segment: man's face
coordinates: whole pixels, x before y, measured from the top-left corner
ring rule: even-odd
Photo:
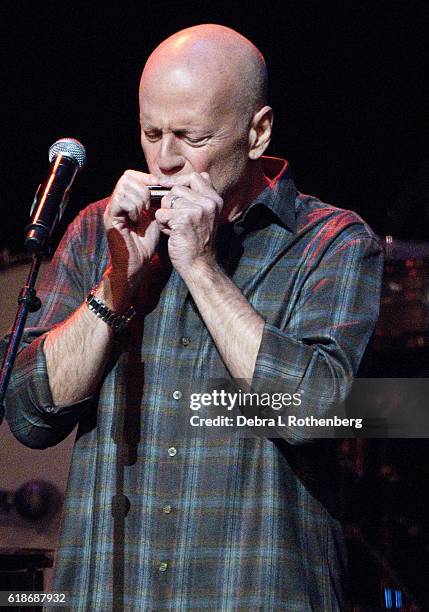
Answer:
[[[236,190],[245,175],[246,166],[248,161],[248,127],[245,120],[231,105],[227,90],[218,84],[202,80],[179,71],[173,71],[158,79],[153,74],[143,79],[140,94],[141,143],[150,174],[160,177],[172,177],[193,172],[209,172],[214,188],[224,199]]]

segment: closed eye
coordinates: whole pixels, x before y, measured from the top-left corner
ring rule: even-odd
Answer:
[[[178,134],[179,137],[186,142],[193,146],[201,146],[205,144],[206,144],[209,139],[209,136],[198,136],[198,137],[185,134]]]
[[[144,132],[146,139],[150,141],[150,142],[154,142],[158,140],[162,137],[162,132],[158,131],[144,131]]]
[[[205,145],[210,137],[206,135],[202,136],[193,136],[186,132],[178,130],[174,132],[175,136],[180,139],[192,146],[196,147]],[[161,139],[163,134],[161,130],[144,130],[144,134],[146,139],[150,142],[155,142]]]

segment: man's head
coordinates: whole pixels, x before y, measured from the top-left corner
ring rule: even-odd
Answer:
[[[263,57],[253,44],[235,31],[219,25],[207,24],[193,27],[178,32],[159,45],[148,59],[141,78],[139,98],[140,102],[141,142],[150,173],[161,177],[197,171],[209,173],[214,186],[223,198],[230,196],[239,188],[246,188],[246,177],[253,173],[248,171],[266,149],[271,138],[272,111],[266,104],[266,69]]]

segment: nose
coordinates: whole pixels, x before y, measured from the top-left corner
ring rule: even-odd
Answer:
[[[181,170],[185,166],[186,160],[179,153],[177,149],[177,144],[175,135],[171,133],[164,133],[162,136],[160,145],[156,161],[161,172],[165,175],[169,175],[174,174]]]

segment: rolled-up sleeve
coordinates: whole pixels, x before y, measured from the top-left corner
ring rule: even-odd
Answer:
[[[18,356],[6,397],[5,405],[6,409],[6,419],[13,434],[21,442],[28,447],[42,449],[59,443],[72,431],[82,415],[92,404],[93,397],[88,397],[73,405],[59,406],[54,404],[49,383],[45,357],[43,349],[45,334],[32,341],[29,345],[25,346],[31,337],[31,330],[26,334],[26,340]],[[39,333],[43,330],[38,329],[35,333]]]
[[[37,292],[43,305],[38,312],[29,314],[4,402],[6,419],[12,432],[19,441],[32,448],[45,448],[59,443],[71,432],[83,414],[93,403],[93,398],[89,397],[73,405],[65,406],[58,406],[53,403],[43,346],[46,335],[49,331],[73,314],[83,301],[89,280],[83,262],[88,262],[89,252],[84,253],[81,241],[82,236],[81,215],[69,226],[52,260],[44,272]],[[9,334],[0,343],[0,355],[4,356]]]
[[[325,417],[346,398],[366,347],[378,319],[383,265],[382,250],[376,238],[368,234],[345,231],[332,241],[315,265],[308,263],[304,282],[297,289],[299,295],[290,317],[282,329],[266,322],[255,366],[252,388],[256,391],[298,393],[302,399],[301,408],[294,411],[300,416]],[[276,427],[276,434],[293,442],[307,441],[305,430],[286,427]]]

